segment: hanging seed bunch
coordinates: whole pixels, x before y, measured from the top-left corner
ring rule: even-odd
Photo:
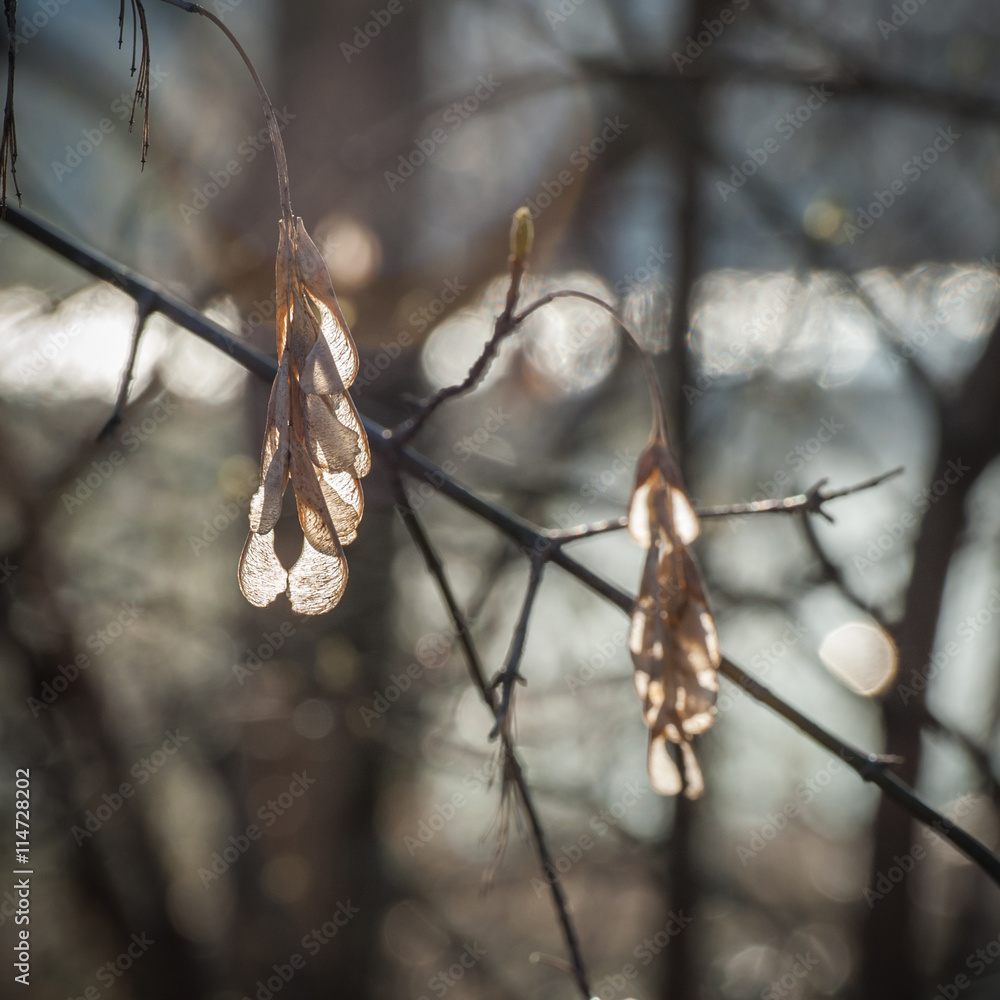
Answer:
[[[340,601],[346,586],[348,569],[343,547],[355,539],[364,508],[360,479],[370,471],[370,450],[362,424],[348,392],[359,368],[357,352],[321,254],[291,207],[287,161],[275,111],[255,67],[236,37],[218,17],[195,3],[167,0],[188,11],[206,16],[225,33],[247,66],[259,92],[276,162],[281,212],[276,268],[276,334],[279,369],[271,390],[261,457],[260,485],[250,503],[250,531],[239,563],[238,578],[243,595],[255,606],[268,606],[280,593],[287,593],[294,612],[313,615],[329,611]],[[282,511],[284,492],[290,480],[304,537],[301,553],[289,571],[281,564],[274,549],[274,530]]]

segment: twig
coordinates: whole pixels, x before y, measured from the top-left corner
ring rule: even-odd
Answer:
[[[499,687],[501,694],[496,713],[496,721],[490,733],[490,739],[495,739],[503,728],[509,733],[509,714],[515,683],[525,684],[525,680],[519,671],[530,615],[541,581],[545,558],[535,553],[530,557],[530,576],[519,618],[514,631],[511,644],[503,670],[495,677],[491,685],[494,690]]]
[[[373,451],[402,471],[422,479],[456,503],[490,523],[525,550],[540,553],[630,616],[635,598],[569,556],[562,546],[554,545],[541,529],[483,499],[422,455],[394,440],[390,431],[364,416],[362,421]],[[110,281],[135,298],[147,293],[155,310],[222,350],[249,371],[271,383],[277,372],[276,362],[240,342],[192,308],[115,261],[20,210],[9,207],[6,222],[97,277]],[[793,708],[726,657],[719,671],[757,700],[765,704],[818,743],[836,753],[865,780],[873,782],[908,813],[940,831],[1000,886],[1000,857],[925,803],[910,787],[885,769],[885,765],[837,738]],[[479,689],[489,689],[484,677]]]
[[[17,146],[14,110],[14,90],[16,51],[15,37],[17,32],[15,22],[17,0],[4,0],[5,17],[8,36],[8,70],[6,96],[3,116],[2,133],[0,140],[0,219],[5,218],[7,203],[7,176],[9,167],[19,205],[21,201],[21,194],[17,182],[16,174]]]
[[[806,518],[802,524],[802,529],[811,550],[817,559],[824,578],[835,585],[844,597],[860,610],[869,615],[884,629],[889,630],[889,624],[882,611],[868,604],[854,589],[847,580],[841,567],[831,559],[819,539],[811,523]]]
[[[823,478],[806,492],[787,497],[694,509],[701,519],[731,516],[739,516],[762,513],[782,513],[786,514],[803,512],[819,514],[829,521],[834,520],[823,508],[823,504],[831,500],[872,488],[903,472],[903,468],[899,467],[851,486],[826,493],[822,488],[828,480]],[[554,544],[560,544],[626,528],[628,523],[627,515],[614,519],[607,519],[571,528],[546,531],[546,537]]]
[[[129,353],[120,383],[119,389],[111,415],[98,435],[97,441],[104,441],[122,421],[125,407],[127,403],[129,389],[134,376],[134,371],[139,343],[153,304],[148,295],[136,300],[137,312],[132,335]]]
[[[606,312],[615,322],[639,355],[650,394],[654,412],[653,434],[659,431],[661,436],[666,439],[665,415],[666,411],[659,381],[649,352],[644,349],[626,321],[616,309],[598,296],[587,292],[570,289],[562,289],[545,294],[528,306],[514,318],[515,325],[519,325],[533,313],[558,299],[573,298],[591,303]]]
[[[551,891],[558,917],[572,960],[571,972],[585,1000],[591,1000],[591,993],[577,933],[569,913],[569,905],[558,870],[555,866],[538,813],[508,730],[500,726],[500,732],[507,770],[517,790],[531,828],[537,853]],[[487,682],[484,668],[466,619],[457,602],[440,559],[418,517],[409,502],[397,472],[394,483],[403,522],[423,557],[428,570],[436,582],[447,607],[462,646],[470,676],[492,714],[496,725],[500,725],[501,717],[492,686]]]
[[[207,18],[224,33],[236,50],[248,69],[259,94],[268,128],[278,175],[279,195],[283,219],[290,224],[294,223],[290,199],[289,178],[286,155],[275,110],[261,79],[251,59],[237,38],[220,18],[200,5],[186,0],[161,0],[163,2],[179,8],[189,13],[199,14]]]
[[[637,351],[642,362],[654,410],[654,432],[658,428],[666,439],[664,420],[665,412],[662,395],[651,357],[643,348],[623,317],[609,304],[592,293],[568,289],[559,290],[545,294],[514,316],[513,310],[516,306],[521,276],[515,261],[512,260],[511,282],[504,311],[496,320],[493,334],[461,383],[443,388],[427,401],[419,412],[393,429],[392,436],[401,445],[409,444],[429,418],[442,404],[467,392],[477,384],[495,357],[502,342],[519,328],[525,319],[541,308],[561,298],[577,298],[598,306],[610,315]]]
[[[870,489],[904,472],[903,466],[891,470],[851,486],[828,492],[823,491],[828,479],[821,479],[807,491],[790,497],[727,505],[699,508],[696,512],[700,518],[707,518],[758,513],[790,513],[800,511],[819,514],[832,524],[834,519],[822,507],[827,501]]]
[[[427,421],[444,403],[469,391],[477,385],[490,366],[503,342],[516,330],[519,320],[515,320],[513,313],[517,303],[526,262],[512,255],[510,261],[510,278],[504,311],[496,318],[493,333],[464,379],[458,384],[442,388],[423,404],[418,412],[393,429],[393,437],[401,444],[407,444],[417,435]]]
[[[141,168],[144,168],[149,145],[149,91],[151,58],[149,36],[145,11],[142,0],[130,0],[130,7],[132,15],[132,49],[130,75],[136,75],[137,26],[139,30],[141,45],[138,72],[129,121],[130,134],[134,124],[136,106],[142,106],[144,110],[141,156]],[[120,50],[123,42],[125,11],[125,0],[120,0],[119,23],[120,31],[118,45]]]

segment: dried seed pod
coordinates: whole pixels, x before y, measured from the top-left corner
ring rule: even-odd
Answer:
[[[696,799],[704,790],[703,778],[690,739],[712,726],[718,689],[717,671],[721,660],[717,633],[697,566],[687,547],[699,535],[700,525],[681,482],[680,472],[658,427],[640,458],[627,522],[631,536],[648,551],[632,616],[628,643],[635,670],[634,682],[650,732],[648,768],[651,784],[660,794],[671,795],[682,791],[681,775],[666,745],[667,739],[680,747],[684,765],[684,795]]]
[[[247,600],[264,607],[285,591],[295,612],[321,615],[335,606],[344,592],[348,570],[342,547],[355,539],[364,508],[360,479],[370,471],[370,453],[364,429],[347,391],[358,371],[358,354],[338,304],[324,260],[298,217],[290,221],[282,218],[276,266],[277,305],[276,328],[279,370],[272,388],[261,458],[260,486],[250,504],[250,532],[239,565],[239,583]],[[302,555],[287,573],[275,555],[273,530],[281,511],[284,489],[291,479],[304,538]]]

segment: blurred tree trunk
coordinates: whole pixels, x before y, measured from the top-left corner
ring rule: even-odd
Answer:
[[[899,679],[882,703],[887,750],[906,758],[897,771],[904,780],[915,785],[919,779],[924,690],[903,700],[901,687],[911,687],[914,674],[926,679],[934,646],[948,571],[966,525],[965,501],[974,483],[1000,448],[1000,324],[992,332],[984,352],[958,391],[942,403],[939,447],[927,487],[940,482],[948,486],[943,495],[931,494],[932,501],[923,517],[916,547],[904,615],[894,633],[899,653]],[[865,998],[908,997],[919,995],[911,897],[905,884],[874,903],[863,936],[862,987]],[[912,853],[914,844],[924,844],[923,836],[907,814],[883,797],[877,815],[872,871],[869,886],[896,864],[896,858]]]
[[[348,902],[360,911],[330,946],[324,948],[289,986],[293,995],[316,996],[329,989],[360,999],[381,994],[380,920],[395,893],[382,866],[375,816],[386,756],[382,742],[358,737],[348,718],[355,700],[382,686],[394,653],[390,623],[394,522],[388,487],[378,466],[363,484],[367,506],[358,539],[346,550],[351,573],[345,597],[332,613],[314,621],[298,620],[289,656],[307,669],[339,657],[334,669],[345,683],[336,693],[334,731],[323,741],[325,760],[292,759],[282,763],[282,771],[304,769],[319,782],[311,792],[309,821],[296,838],[296,850],[309,861],[311,882],[301,903],[289,906],[295,926],[272,926],[263,937],[271,942],[287,937],[289,953],[299,950],[301,937],[335,916],[337,904]],[[408,238],[405,219],[373,217],[372,205],[350,202],[349,194],[357,186],[356,137],[412,103],[420,71],[420,6],[408,4],[358,53],[346,58],[340,42],[353,45],[357,28],[372,20],[371,4],[358,1],[338,4],[313,3],[277,6],[279,79],[270,84],[275,101],[297,116],[284,132],[290,170],[293,205],[312,231],[321,218],[333,212],[363,220],[379,234],[388,266],[397,252],[388,240]],[[246,230],[245,220],[276,243],[278,215],[272,176],[261,176],[257,188],[246,186],[229,222],[238,231]],[[242,945],[241,965],[250,984],[287,955],[261,955],[250,926],[235,935]],[[394,332],[386,329],[394,301],[383,295],[373,310],[361,312],[361,324],[372,340]],[[248,635],[255,636],[291,617],[284,600],[264,615],[250,608],[245,620]],[[252,301],[271,295],[274,269],[270,261],[243,278],[262,287],[247,289],[240,304],[245,314]],[[255,384],[248,397],[253,438],[247,450],[255,454],[267,401],[267,389]],[[266,324],[258,346],[274,354],[273,324]],[[242,891],[260,905],[255,885],[245,885]],[[377,386],[381,392],[398,378],[386,378]],[[330,691],[317,688],[314,697],[330,698]],[[356,336],[363,361],[365,336]],[[295,519],[287,496],[285,518]],[[364,165],[369,174],[377,163]]]

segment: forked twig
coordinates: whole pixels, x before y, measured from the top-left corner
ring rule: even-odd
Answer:
[[[903,472],[902,466],[850,486],[829,492],[822,490],[828,480],[823,478],[806,492],[787,497],[701,508],[695,507],[695,512],[699,518],[710,518],[768,513],[790,514],[803,512],[819,514],[829,521],[834,520],[822,506],[829,501],[870,489]],[[628,523],[627,516],[612,519],[606,519],[566,529],[550,529],[545,536],[557,545],[626,528]]]
[[[149,35],[145,11],[142,0],[129,0],[132,17],[132,46],[130,76],[137,73],[136,59],[137,41],[141,43],[139,47],[140,56],[135,88],[128,125],[130,134],[134,124],[136,107],[141,105],[144,111],[141,156],[141,167],[144,168],[149,145],[149,95],[151,59]],[[120,31],[118,45],[121,50],[124,36],[125,0],[120,0],[119,23]]]
[[[403,488],[398,470],[394,478],[394,486],[397,496],[397,508],[410,535],[424,559],[427,569],[435,581],[448,609],[455,631],[460,639],[470,677],[493,715],[496,730],[501,737],[507,773],[516,789],[529,822],[538,857],[550,888],[560,924],[572,961],[570,971],[584,999],[589,1000],[592,996],[577,932],[569,913],[569,904],[520,761],[507,728],[501,725],[502,716],[494,694],[494,686],[488,683],[482,661],[474,642],[468,622],[458,603],[447,577],[443,564]]]
[[[495,690],[499,687],[501,694],[496,713],[496,721],[490,733],[490,739],[495,739],[501,730],[506,728],[509,733],[509,717],[515,683],[527,683],[520,673],[520,665],[527,634],[528,622],[541,581],[545,561],[537,555],[533,555],[530,560],[530,574],[524,600],[504,667],[493,680],[491,686]]]

